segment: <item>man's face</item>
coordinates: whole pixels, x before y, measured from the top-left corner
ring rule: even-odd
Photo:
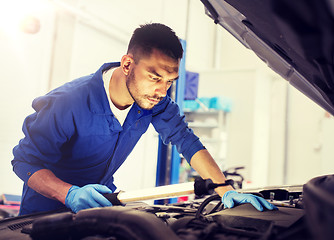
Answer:
[[[151,109],[165,97],[167,93],[167,91],[174,81],[178,79],[179,62],[165,55],[157,50],[153,50],[151,56],[140,59],[138,63],[134,63],[126,79],[126,85],[130,94],[135,102],[142,108],[147,110]]]

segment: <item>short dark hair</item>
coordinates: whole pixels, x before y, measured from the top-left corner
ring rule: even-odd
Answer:
[[[171,28],[165,25],[158,23],[150,23],[148,24],[140,25],[134,32],[130,40],[128,47],[127,53],[132,53],[136,63],[143,57],[147,57],[151,54],[153,49],[157,49],[166,55],[176,60],[182,59],[183,53],[183,49],[179,39]]]

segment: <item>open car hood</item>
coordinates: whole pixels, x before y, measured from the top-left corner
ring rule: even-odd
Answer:
[[[334,1],[328,0],[301,0],[297,1],[285,0],[200,0],[205,6],[206,12],[215,22],[223,27],[239,40],[243,45],[252,50],[271,68],[285,79],[292,85],[334,116]]]

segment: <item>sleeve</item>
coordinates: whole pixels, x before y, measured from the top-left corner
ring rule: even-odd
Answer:
[[[155,129],[159,134],[164,144],[171,143],[177,147],[178,152],[182,154],[189,163],[194,154],[198,151],[204,148],[198,137],[194,134],[193,130],[189,128],[187,123],[185,121],[185,117],[180,115],[180,111],[179,106],[168,97],[166,97],[159,105],[159,110],[153,113],[152,119],[152,123]]]
[[[68,99],[47,95],[35,99],[32,105],[35,111],[35,112],[27,117],[24,122],[23,127],[24,138],[20,140],[19,144],[13,148],[14,159],[12,161],[13,171],[25,182],[27,182],[31,175],[35,172],[46,167],[47,163],[56,163],[61,157],[61,148],[64,143],[70,139],[74,131],[74,126],[72,114],[66,106],[66,101],[68,107]]]

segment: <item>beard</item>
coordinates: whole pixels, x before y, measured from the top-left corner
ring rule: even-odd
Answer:
[[[149,100],[149,99],[153,99],[158,101],[162,101],[163,97],[156,95],[151,96],[147,94],[141,94],[139,88],[140,90],[140,87],[137,79],[136,78],[134,71],[134,67],[130,72],[126,79],[126,85],[129,93],[136,104],[141,108],[146,110],[150,110],[158,103],[154,103]]]

